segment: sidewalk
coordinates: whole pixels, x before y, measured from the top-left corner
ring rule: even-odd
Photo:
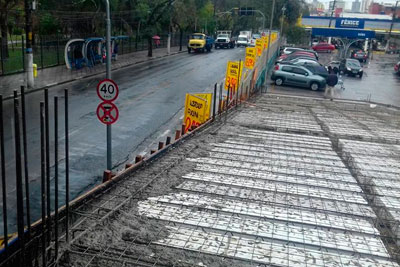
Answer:
[[[29,91],[31,91],[53,86],[84,78],[96,75],[105,72],[106,68],[104,64],[99,64],[90,68],[86,67],[79,70],[68,70],[65,65],[62,65],[38,70],[38,75],[35,79],[35,87]],[[128,54],[120,55],[117,61],[112,61],[112,70],[114,70],[131,65],[140,63],[154,59],[168,56],[166,48],[158,48],[153,50],[153,57],[147,57],[148,50],[136,52]],[[14,89],[19,89],[21,85],[26,85],[25,78],[25,73],[20,73],[18,74],[2,76],[0,78],[0,93],[6,98],[12,96]],[[179,53],[179,47],[172,47],[170,56]],[[185,46],[181,52],[186,52]]]

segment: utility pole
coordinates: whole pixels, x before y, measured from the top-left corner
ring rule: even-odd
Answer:
[[[385,51],[386,52],[388,51],[390,42],[391,34],[393,27],[395,19],[396,19],[396,15],[398,3],[400,1],[396,1],[396,2],[393,13],[392,20],[388,36],[388,39],[386,44]]]
[[[282,10],[281,26],[280,29],[280,36],[279,45],[277,51],[278,53],[280,50],[280,48],[282,44],[283,34],[283,26],[284,18],[286,7],[284,6],[283,5]]]
[[[106,25],[107,29],[106,30],[106,78],[111,80],[111,59],[112,55],[111,46],[111,26],[110,11],[110,7],[109,0],[105,0],[106,4],[106,16],[107,14]],[[112,136],[111,125],[107,123],[107,137],[106,135],[107,141],[107,169],[111,171],[112,169],[112,141],[111,143]]]
[[[269,57],[269,53],[271,40],[271,36],[273,21],[275,9],[275,0],[273,0],[272,8],[271,12],[270,21],[269,32],[268,39],[267,52],[266,56],[267,60],[267,66],[269,63],[268,59]],[[267,77],[267,74],[266,75]]]
[[[335,9],[336,4],[336,0],[334,0],[333,3],[331,14],[329,22],[329,29],[331,26],[331,24],[333,16]],[[331,37],[328,37],[328,42],[330,45],[331,41]]]
[[[336,0],[334,0],[333,3],[331,14],[329,22],[329,28],[331,27],[332,17],[333,19],[333,14],[335,10],[336,2]]]
[[[26,47],[25,56],[26,60],[25,61],[26,66],[25,67],[26,77],[27,87],[29,88],[33,88],[34,86],[33,63],[33,57],[32,40],[33,36],[32,31],[32,11],[35,7],[35,1],[33,2],[28,1],[30,0],[24,0],[25,18]]]

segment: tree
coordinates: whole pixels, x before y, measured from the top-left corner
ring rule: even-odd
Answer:
[[[202,32],[206,33],[204,34],[214,33],[215,31],[214,9],[214,7],[210,0],[204,3],[204,4],[199,10],[197,18],[197,23]],[[197,25],[196,26],[197,29]]]
[[[196,9],[195,2],[192,0],[178,0],[173,4],[172,21],[173,25],[177,27],[179,31],[180,39],[180,46],[179,50],[181,51],[182,50],[183,34],[188,31],[193,30],[192,27],[193,26],[195,21],[194,21],[196,14]]]
[[[158,23],[167,15],[167,11],[171,11],[171,6],[174,0],[139,0],[137,7],[141,11],[140,13],[141,21],[144,21],[144,24],[146,27],[143,32],[144,36],[147,40],[148,44],[148,56],[152,58],[152,37],[156,34],[159,27]]]
[[[19,0],[0,0],[0,19],[1,41],[1,49],[2,57],[7,59],[9,55],[8,50],[8,30],[9,16],[13,9],[17,7],[17,5],[21,4]]]

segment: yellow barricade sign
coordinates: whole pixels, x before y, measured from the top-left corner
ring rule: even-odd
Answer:
[[[198,93],[193,95],[201,98],[207,101],[206,106],[205,117],[205,121],[206,121],[210,118],[211,108],[212,98],[213,94],[211,93]]]
[[[272,34],[271,40],[272,38],[272,41],[275,41],[277,38],[277,34],[278,33],[274,32]]]
[[[193,126],[198,126],[205,122],[206,121],[205,117],[207,105],[207,101],[206,100],[196,96],[190,94],[186,94],[185,108],[184,115],[184,121],[183,121],[186,127],[185,130],[186,133]]]
[[[225,82],[225,90],[228,90],[228,88],[238,88],[240,84],[240,82],[242,75],[243,63],[241,60],[240,62],[236,61],[228,61]]]
[[[247,47],[246,49],[245,66],[245,67],[249,69],[253,69],[255,65],[256,61],[256,49],[253,47]]]
[[[255,46],[257,51],[257,55],[260,57],[262,55],[263,49],[263,42],[262,38],[258,38],[260,39],[256,39],[256,44]]]
[[[270,37],[267,36],[265,36],[263,37],[264,41],[264,49],[265,51],[268,47],[268,38]]]

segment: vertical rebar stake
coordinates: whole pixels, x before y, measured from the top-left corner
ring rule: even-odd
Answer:
[[[217,83],[215,83],[214,87],[213,102],[213,114],[212,118],[213,122],[215,120],[216,108],[216,99],[217,87]]]
[[[40,141],[41,151],[40,155],[41,163],[41,214],[42,218],[41,225],[41,239],[42,261],[42,266],[47,266],[46,255],[46,237],[45,233],[46,215],[46,182],[45,167],[46,169],[45,160],[45,128],[44,107],[44,103],[40,101]]]
[[[24,163],[25,189],[26,205],[26,209],[27,227],[28,231],[27,235],[28,239],[29,239],[31,232],[30,206],[30,198],[29,181],[28,160],[27,144],[26,121],[26,115],[25,94],[25,90],[24,86],[21,86],[21,97],[22,119],[22,125],[23,143]]]
[[[19,262],[21,267],[25,267],[25,250],[24,227],[24,215],[23,192],[22,171],[21,148],[20,118],[19,109],[19,103],[17,91],[15,89],[14,94],[14,128],[15,134],[14,138],[15,144],[15,152],[16,182],[17,204],[17,224],[18,238],[20,243],[21,253],[19,258]]]
[[[47,206],[46,204],[47,212],[47,241],[49,245],[51,241],[51,202],[50,181],[50,150],[49,121],[49,106],[48,89],[45,89],[44,94],[45,92],[45,100],[44,104],[45,112],[45,147],[46,151],[45,155],[46,161],[46,196]],[[50,249],[49,252],[49,257],[48,257],[50,260]]]
[[[55,253],[54,258],[56,259],[58,255],[58,98],[56,95],[54,98],[54,153],[54,212],[54,235],[55,249]]]
[[[69,123],[68,118],[69,120],[68,107],[68,89],[64,89],[65,97],[65,179],[66,193],[65,197],[66,211],[66,221],[65,225],[66,229],[66,238],[67,244],[69,241],[69,131],[68,126],[69,128]]]
[[[3,214],[3,221],[4,243],[5,255],[7,258],[8,254],[8,234],[7,213],[7,195],[6,182],[5,161],[4,136],[4,132],[3,111],[3,97],[4,96],[0,95],[0,142],[1,147],[0,151],[1,155],[1,176],[2,186]]]

